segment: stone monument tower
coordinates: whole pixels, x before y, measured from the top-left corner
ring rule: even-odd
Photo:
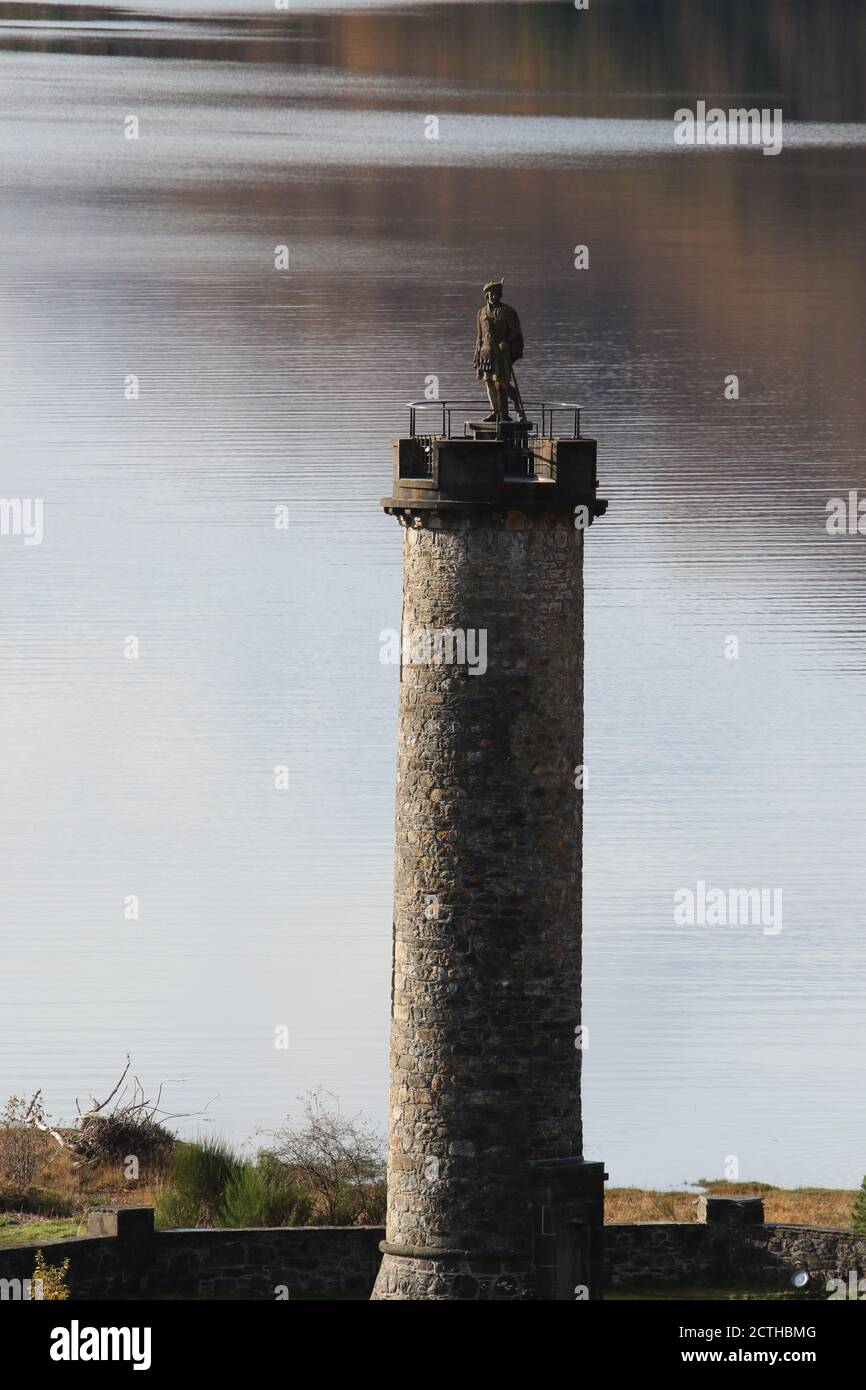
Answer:
[[[399,708],[390,1079],[387,1235],[374,1300],[567,1299],[599,1296],[604,1165],[583,1161],[580,1094],[583,615],[583,550],[587,527],[607,506],[597,495],[595,441],[581,436],[575,407],[570,437],[555,436],[551,407],[539,406],[541,423],[494,421],[451,423],[456,407],[443,401],[439,434],[419,436],[412,407],[409,436],[395,442],[393,494],[382,505],[403,527],[403,610]]]

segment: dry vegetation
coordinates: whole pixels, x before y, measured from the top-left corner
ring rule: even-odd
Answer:
[[[47,1192],[74,1205],[85,1207],[106,1204],[148,1204],[153,1198],[154,1188],[160,1177],[161,1167],[155,1164],[149,1178],[144,1175],[138,1180],[125,1179],[121,1162],[101,1164],[78,1164],[72,1151],[59,1149],[47,1135],[33,1135],[36,1152],[35,1169],[31,1186],[38,1192]],[[12,1184],[7,1180],[0,1183],[0,1190],[11,1188]]]
[[[45,1118],[38,1091],[29,1101],[13,1095],[0,1115],[0,1244],[29,1242],[83,1233],[88,1211],[95,1206],[133,1204],[154,1206],[158,1227],[218,1226],[222,1227],[383,1224],[385,1207],[385,1171],[383,1142],[362,1116],[344,1116],[336,1098],[320,1091],[304,1096],[304,1118],[273,1133],[273,1147],[260,1149],[252,1160],[213,1134],[180,1141],[157,1121],[159,1101],[148,1101],[137,1080],[124,1090],[126,1070],[106,1101],[80,1110],[72,1127],[53,1126]]]
[[[304,1119],[271,1134],[272,1147],[260,1150],[254,1164],[214,1140],[179,1143],[157,1122],[158,1105],[147,1100],[137,1080],[129,1093],[123,1089],[129,1063],[109,1099],[79,1112],[74,1126],[60,1130],[45,1122],[37,1094],[30,1102],[12,1097],[0,1115],[0,1245],[29,1239],[30,1232],[50,1238],[82,1231],[88,1209],[102,1205],[142,1204],[157,1207],[159,1225],[213,1225],[202,1205],[204,1188],[214,1184],[214,1164],[221,1175],[217,1194],[220,1225],[382,1224],[385,1202],[383,1149],[376,1133],[360,1116],[343,1116],[336,1098],[315,1091],[304,1097]],[[785,1189],[762,1183],[702,1179],[688,1190],[606,1189],[605,1214],[606,1223],[696,1221],[699,1194],[763,1197],[765,1221],[844,1229],[852,1227],[852,1209],[859,1194],[858,1229],[866,1228],[866,1192],[818,1188]],[[139,1154],[138,1178],[131,1178],[123,1160],[127,1154]],[[230,1179],[232,1202],[223,1212]]]
[[[35,1150],[32,1181],[25,1186],[12,1184],[7,1173],[0,1176],[0,1244],[29,1242],[33,1239],[54,1239],[84,1233],[87,1209],[106,1204],[155,1204],[158,1172],[137,1181],[124,1179],[122,1164],[76,1165],[70,1151],[58,1149],[49,1136],[34,1134],[32,1140]],[[0,1152],[3,1147],[3,1136],[0,1132]]]
[[[856,1191],[815,1188],[784,1189],[757,1182],[729,1182],[722,1180],[704,1180],[696,1185],[696,1191],[659,1191],[634,1188],[607,1188],[605,1204],[605,1219],[607,1224],[655,1221],[696,1221],[698,1194],[763,1197],[765,1221],[842,1228],[849,1228]]]
[[[6,1135],[0,1129],[0,1193],[18,1190],[49,1193],[61,1200],[82,1207],[109,1204],[148,1204],[164,1169],[159,1157],[141,1164],[142,1174],[138,1180],[125,1178],[121,1161],[80,1163],[73,1148],[59,1148],[49,1134],[30,1131],[28,1137],[31,1148],[32,1174],[26,1182],[16,1181],[15,1171],[3,1161]]]

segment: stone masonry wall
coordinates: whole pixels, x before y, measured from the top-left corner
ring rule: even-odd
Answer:
[[[381,1258],[378,1248],[385,1229],[377,1227],[153,1231],[152,1208],[120,1208],[115,1211],[91,1214],[90,1230],[106,1233],[34,1245],[0,1248],[0,1280],[32,1278],[37,1249],[42,1251],[47,1264],[56,1265],[70,1257],[68,1283],[73,1299],[110,1299],[120,1296],[241,1297],[274,1299],[278,1285],[286,1288],[289,1298],[311,1293],[334,1295],[356,1292],[369,1297]]]
[[[660,1222],[607,1225],[604,1230],[604,1266],[606,1287],[636,1283],[709,1281],[712,1266],[711,1251],[706,1225],[690,1222]]]
[[[780,1291],[791,1288],[792,1275],[801,1270],[809,1274],[809,1291],[826,1297],[826,1281],[832,1278],[847,1279],[850,1271],[866,1275],[866,1238],[844,1230],[781,1224],[761,1224],[729,1227],[700,1223],[660,1223],[606,1225],[604,1245],[605,1283],[609,1288],[631,1284],[686,1283],[725,1286],[761,1286]]]
[[[153,1214],[150,1208],[123,1208],[92,1214],[90,1229],[104,1234],[0,1249],[0,1281],[31,1279],[38,1248],[52,1266],[70,1257],[69,1285],[74,1300],[109,1299],[121,1296],[232,1297],[275,1299],[277,1286],[285,1286],[291,1299],[305,1294],[370,1296],[380,1261],[379,1247],[384,1228],[305,1228],[237,1230],[152,1231]],[[789,1289],[794,1271],[806,1270],[811,1291],[825,1298],[828,1278],[847,1280],[851,1270],[866,1277],[866,1238],[844,1230],[777,1224],[729,1225],[699,1222],[622,1224],[605,1226],[605,1282],[608,1287],[678,1282],[722,1286],[762,1285],[770,1289]]]

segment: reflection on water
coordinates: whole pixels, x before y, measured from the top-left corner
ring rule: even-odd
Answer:
[[[706,6],[704,46],[661,44],[645,12],[694,27],[695,5],[615,6],[590,30],[569,6],[458,6],[407,13],[291,16],[275,41],[257,23],[102,17],[0,30],[5,171],[0,200],[4,495],[45,498],[44,545],[0,538],[4,889],[0,1094],[41,1085],[56,1112],[116,1075],[126,1049],[144,1078],[178,1077],[178,1110],[205,1104],[218,1128],[241,1137],[279,1120],[302,1089],[321,1083],[384,1121],[389,967],[395,699],[394,668],[378,664],[378,631],[394,625],[400,598],[400,535],[378,511],[406,401],[435,373],[443,395],[467,394],[479,285],[500,273],[527,329],[526,394],[583,399],[611,509],[588,543],[586,933],[586,1136],[617,1182],[675,1182],[719,1172],[734,1153],[744,1174],[788,1182],[855,1183],[865,1167],[861,1071],[866,1025],[860,863],[864,801],[863,538],[826,535],[826,500],[863,486],[862,239],[866,153],[860,119],[862,51],[847,5],[820,20],[823,51],[845,50],[838,83],[802,59],[809,15],[769,5],[764,25]],[[662,123],[683,100],[721,93],[782,106],[803,121],[776,160],[752,151],[673,151]],[[672,894],[701,880],[715,886],[783,889],[784,930],[675,926]],[[440,141],[424,140],[427,111],[440,112]],[[290,767],[290,791],[273,790],[275,765]],[[289,1025],[290,1052],[272,1048],[276,1025]],[[590,271],[573,269],[575,245],[590,247]],[[740,400],[723,399],[727,374],[739,375]],[[273,270],[277,245],[289,247],[290,271]],[[140,139],[123,138],[127,115],[138,115]],[[272,525],[279,504],[289,506],[288,531]]]
[[[147,4],[70,4],[63,0],[0,0],[3,47],[104,54],[276,63],[290,67],[313,62],[361,76],[398,79],[402,105],[417,106],[429,82],[435,87],[438,109],[491,109],[526,112],[669,115],[670,97],[687,93],[724,101],[762,94],[767,105],[783,101],[788,120],[862,120],[866,98],[861,77],[866,21],[860,0],[836,0],[829,16],[807,0],[719,5],[710,0],[597,0],[592,13],[576,14],[572,0],[452,0],[442,5],[406,0],[289,0],[281,10],[270,0],[147,0]]]

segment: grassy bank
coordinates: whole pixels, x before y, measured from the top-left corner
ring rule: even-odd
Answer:
[[[0,1246],[35,1244],[44,1241],[63,1239],[84,1233],[84,1226],[78,1218],[46,1218],[23,1215],[16,1213],[0,1213]]]
[[[605,1223],[622,1223],[656,1221],[695,1221],[697,1194],[752,1196],[762,1197],[766,1222],[823,1226],[844,1229],[850,1228],[853,1203],[858,1194],[853,1190],[810,1187],[786,1189],[759,1182],[727,1182],[723,1180],[702,1180],[689,1191],[661,1191],[636,1188],[607,1188],[605,1210]]]

